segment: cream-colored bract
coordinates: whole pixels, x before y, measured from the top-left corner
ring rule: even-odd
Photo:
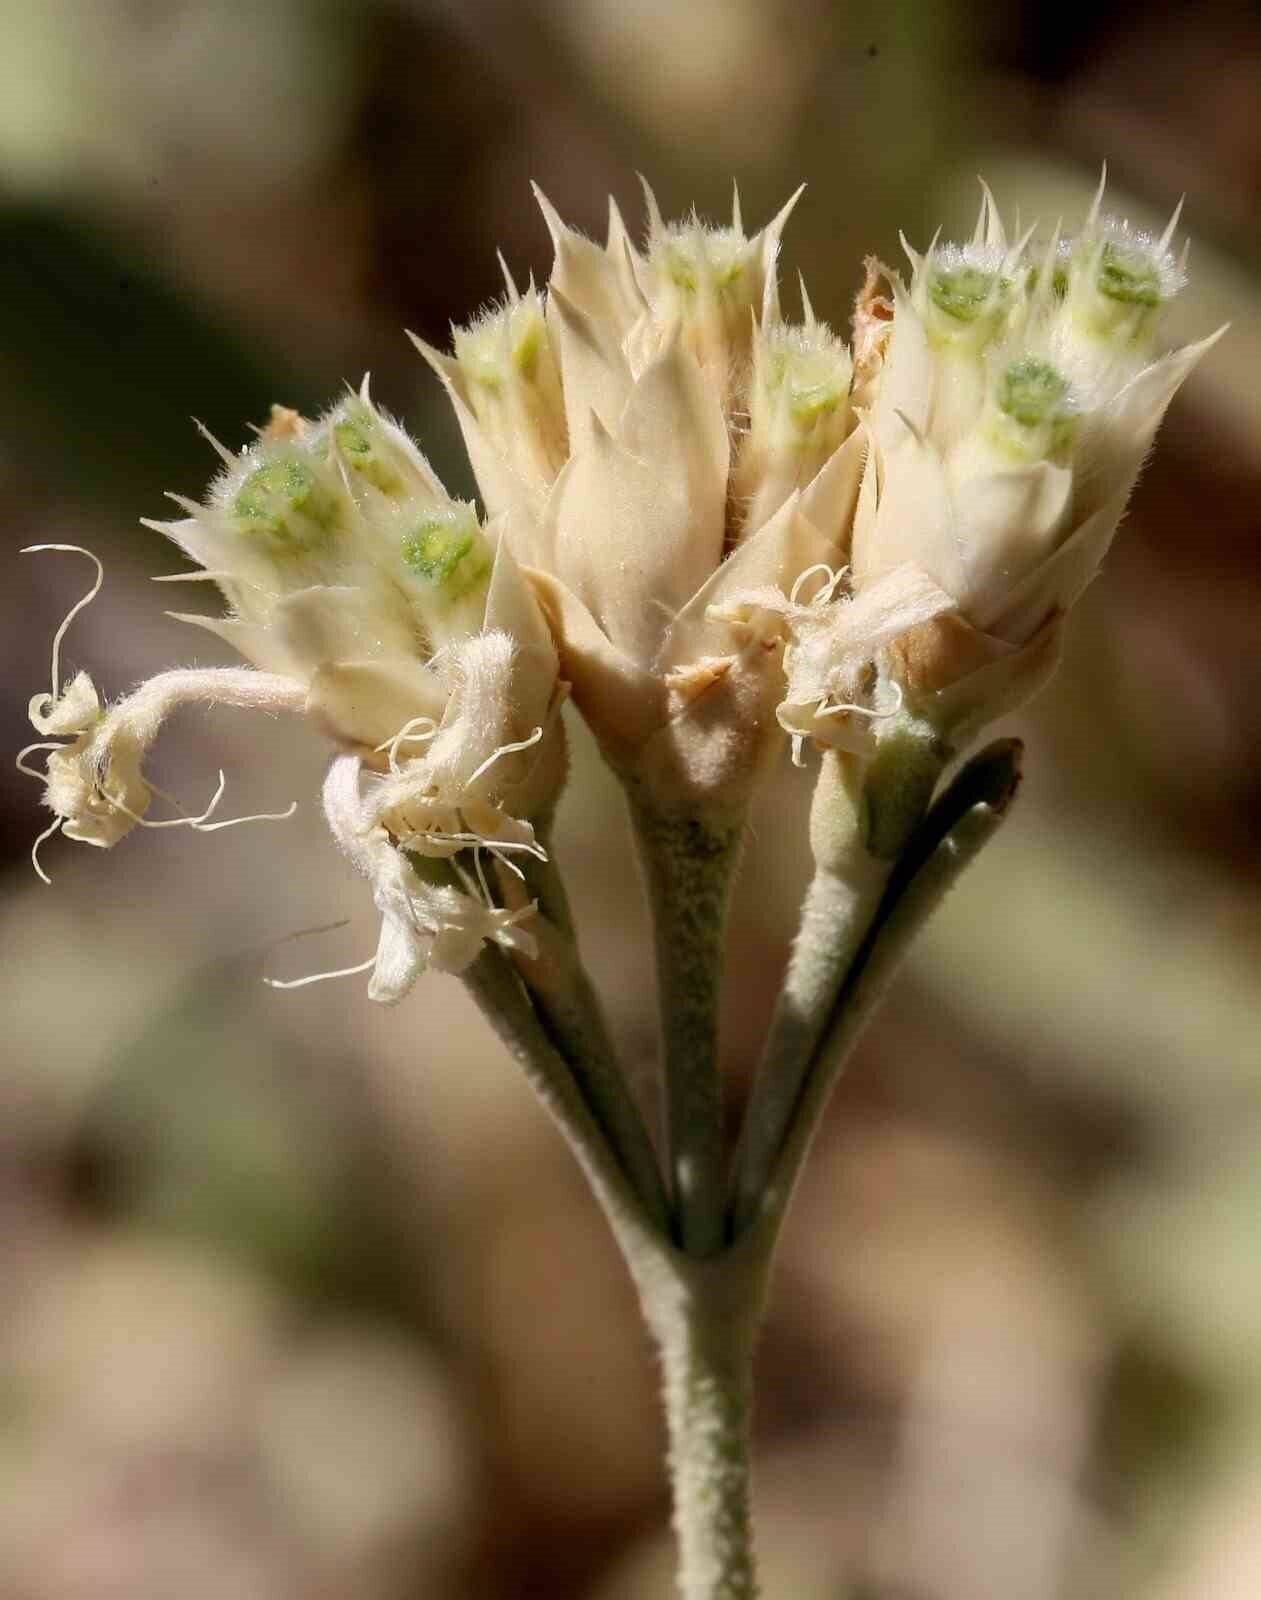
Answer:
[[[486,506],[503,518],[504,536],[531,574],[560,648],[563,672],[608,758],[655,806],[668,812],[742,812],[754,781],[782,737],[773,712],[782,694],[781,628],[764,616],[728,616],[727,598],[750,588],[790,584],[801,570],[847,549],[864,454],[850,403],[851,362],[845,348],[805,305],[804,323],[792,326],[781,313],[776,273],[780,236],[796,196],[764,230],[746,238],[736,203],[730,227],[666,223],[648,190],[649,231],[643,250],[634,247],[615,206],[603,247],[571,230],[539,195],[556,254],[545,296],[519,297],[512,285],[504,307],[457,336],[451,357],[420,346],[448,389]],[[506,441],[503,424],[508,409],[527,422]]]
[[[369,987],[370,998],[390,1004],[402,998],[425,968],[458,973],[473,962],[486,941],[530,955],[536,950],[532,935],[519,924],[531,915],[532,906],[513,912],[496,907],[474,889],[426,883],[361,793],[362,762],[354,754],[335,757],[324,786],[324,810],[333,836],[352,864],[369,881],[382,924]]]
[[[827,702],[839,679],[853,686],[856,661],[879,664],[865,710],[881,710],[891,688],[957,746],[966,743],[985,722],[1020,705],[1046,681],[1058,659],[1064,616],[1100,567],[1164,412],[1183,380],[1221,334],[1160,357],[1155,350],[1161,306],[1186,280],[1169,249],[1178,213],[1158,240],[1101,215],[1102,187],[1079,235],[1036,243],[1033,230],[1010,242],[987,189],[973,240],[965,245],[935,243],[922,257],[907,247],[913,270],[909,286],[888,268],[871,271],[855,317],[872,347],[862,370],[861,429],[868,447],[852,528],[848,580],[815,605],[782,608],[792,642],[787,654],[790,685],[780,721],[827,744],[861,751],[872,740],[872,720],[833,714]]]
[[[375,776],[371,795],[355,810],[364,843],[350,850],[346,806],[339,841],[372,879],[377,899],[393,907],[389,949],[402,950],[398,886],[405,883],[429,909],[414,916],[413,976],[426,954],[451,971],[473,960],[484,938],[524,949],[529,937],[516,927],[529,909],[506,920],[476,880],[468,893],[421,884],[403,852],[442,856],[487,850],[509,866],[518,853],[542,854],[530,819],[550,811],[566,768],[557,657],[542,611],[497,527],[482,525],[473,508],[449,499],[408,436],[373,406],[365,386],[314,425],[284,411],[240,457],[217,446],[226,465],[205,506],[183,501],[185,520],[159,526],[208,570],[176,577],[214,577],[232,606],[227,618],[187,617],[235,645],[252,668],[181,669],[161,674],[107,707],[86,672],[60,683],[60,649],[67,625],[100,585],[73,609],[54,639],[51,694],[34,697],[31,722],[49,738],[21,753],[22,769],[41,779],[54,820],[35,848],[54,832],[107,848],[138,826],[212,830],[223,783],[204,812],[155,822],[146,815],[156,791],[143,775],[144,757],[166,719],[187,702],[307,714]],[[398,961],[386,961],[371,985],[376,998],[398,998]],[[46,753],[44,772],[25,763],[37,749]]]

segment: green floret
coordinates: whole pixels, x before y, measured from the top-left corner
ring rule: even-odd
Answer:
[[[1122,304],[1153,308],[1159,306],[1162,300],[1159,270],[1155,262],[1141,253],[1123,250],[1110,243],[1104,245],[1097,281],[1099,292],[1106,297]]]
[[[802,427],[809,427],[823,417],[834,412],[848,393],[848,385],[823,383],[810,386],[792,386],[790,408],[794,420]]]
[[[265,462],[246,477],[233,501],[232,511],[246,533],[262,536],[279,553],[298,553],[325,542],[332,530],[337,510],[335,498],[320,482],[313,468],[294,454]]]
[[[1009,364],[1001,379],[997,403],[1000,410],[1020,425],[1029,428],[1059,420],[1066,415],[1065,403],[1070,389],[1067,381],[1051,364],[1034,357],[1026,357]]]
[[[937,270],[932,275],[929,292],[933,304],[946,315],[960,322],[969,323],[974,322],[995,295],[995,287],[1001,293],[1006,285],[993,274],[972,266],[963,265],[955,268]]]
[[[543,325],[540,317],[535,316],[527,320],[523,330],[512,346],[512,361],[517,370],[528,380],[533,378],[538,365],[543,339]]]
[[[450,601],[458,599],[475,587],[490,571],[490,553],[472,510],[467,507],[456,507],[449,510],[437,510],[422,517],[402,539],[401,554],[405,565],[412,576]]]
[[[987,430],[990,442],[1020,461],[1047,460],[1064,463],[1071,451],[1079,421],[1067,379],[1049,362],[1030,354],[1008,364],[999,378],[993,400],[996,414]]]
[[[669,281],[688,294],[695,293],[704,279],[719,293],[734,293],[744,276],[749,261],[748,240],[734,230],[709,230],[702,233],[694,228],[687,227],[679,230],[671,229],[657,247],[654,260]]]
[[[384,493],[394,493],[402,487],[402,478],[380,445],[371,417],[366,413],[351,415],[334,426],[333,431],[337,445],[348,465],[368,482]]]
[[[764,363],[766,392],[770,396],[786,394],[789,414],[798,428],[808,431],[819,421],[835,412],[848,397],[852,373],[852,361],[844,345],[834,339],[825,324],[809,330],[781,328],[766,336]]]

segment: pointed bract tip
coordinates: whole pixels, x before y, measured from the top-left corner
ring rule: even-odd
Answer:
[[[568,230],[560,215],[537,183],[531,179],[531,189],[546,224],[555,249],[559,250],[563,237]]]
[[[817,322],[807,289],[803,274],[799,271],[798,275],[799,283],[799,290],[802,308],[803,320],[807,328],[813,330]]]
[[[976,180],[982,192],[981,203],[971,243],[974,247],[979,248],[988,242],[989,222],[996,208],[992,193],[986,181],[981,175],[977,173]]]
[[[406,336],[439,378],[445,383],[450,382],[458,365],[454,359],[435,348],[410,329],[405,329]]]
[[[520,300],[520,295],[506,260],[501,249],[495,253],[505,284],[506,292],[510,303],[515,305]]]
[[[1022,258],[1038,227],[1037,219],[1022,232],[1017,228],[1017,238],[1008,250],[1004,259],[1002,270],[1004,274],[1012,272]]]
[[[803,181],[797,188],[763,231],[767,239],[778,245],[779,237],[797,205],[807,186]]]
[[[743,234],[743,225],[741,207],[737,180],[733,179],[732,190],[732,228],[735,233]]]
[[[1007,251],[1007,237],[998,206],[991,189],[983,177],[977,174],[977,180],[982,192],[982,200],[972,240],[973,248],[984,247]]]
[[[237,456],[223,445],[201,420],[193,416],[192,420],[197,431],[211,446],[227,466],[235,466],[237,462]]]
[[[1107,184],[1108,169],[1106,159],[1101,164],[1101,176],[1087,215],[1086,224],[1087,228],[1092,228],[1097,224],[1101,211]]]
[[[1162,254],[1169,250],[1181,216],[1185,202],[1186,197],[1184,193],[1178,201],[1169,220],[1157,244],[1157,251]]]
[[[624,221],[614,195],[608,196],[608,217],[606,233],[606,249],[610,254],[622,244],[628,243],[628,236]]]
[[[637,176],[643,193],[645,205],[649,221],[649,234],[652,238],[665,232],[665,226],[655,194],[647,178],[640,172]]]

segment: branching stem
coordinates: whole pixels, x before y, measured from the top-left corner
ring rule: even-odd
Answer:
[[[803,903],[799,927],[741,1131],[733,1178],[732,1223],[736,1235],[754,1220],[793,1116],[812,1060],[828,1026],[833,1005],[873,923],[897,859],[924,814],[948,753],[931,731],[904,717],[882,744],[870,766],[842,752],[825,752],[812,804],[810,837],[817,867]]]
[[[522,865],[528,894],[538,902],[539,918],[534,925],[540,949],[536,959],[518,958],[518,969],[532,995],[541,1024],[573,1072],[576,1083],[626,1175],[662,1236],[669,1236],[669,1208],[661,1172],[648,1128],[612,1040],[600,1001],[581,959],[564,881],[550,850],[546,862],[527,857]],[[543,843],[550,844],[545,833],[540,834]]]

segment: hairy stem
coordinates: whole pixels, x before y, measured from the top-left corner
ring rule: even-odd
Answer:
[[[723,1246],[725,1231],[725,1151],[718,1046],[720,995],[729,890],[741,840],[739,824],[661,815],[630,796],[632,816],[653,919],[662,1041],[668,1163],[680,1242],[687,1254],[710,1256]]]
[[[564,881],[550,853],[547,862],[528,858],[523,866],[527,891],[537,902],[543,926],[537,928],[539,951],[537,959],[518,958],[518,968],[533,997],[540,1022],[573,1072],[576,1083],[633,1188],[663,1235],[669,1232],[669,1207],[657,1158],[647,1126],[613,1044],[599,998],[581,960]]]
[[[640,1282],[641,1301],[661,1354],[675,1532],[678,1540],[678,1587],[683,1600],[751,1600],[758,1594],[752,1538],[750,1466],[750,1412],[753,1346],[764,1297],[764,1258],[751,1252],[730,1252],[703,1262],[677,1256],[660,1264],[655,1276]]]
[[[733,1178],[733,1227],[736,1235],[754,1219],[799,1098],[812,1059],[827,1027],[833,1004],[870,929],[897,860],[927,808],[948,753],[929,728],[901,718],[869,764],[843,752],[825,751],[812,803],[810,830],[816,871],[804,899],[798,931],[741,1131]]]
[[[1019,786],[1021,746],[1018,740],[1001,740],[987,748],[965,766],[912,835],[894,871],[872,925],[830,1009],[819,1044],[807,1066],[793,1111],[752,1220],[740,1244],[756,1242],[769,1256],[832,1088],[855,1043],[889,988],[914,938],[970,863],[998,829]]]
[[[825,1029],[834,999],[870,925],[891,872],[891,864],[868,853],[862,822],[861,769],[854,758],[829,751],[824,757],[812,804],[811,831],[818,865],[803,902],[798,930],[740,1133],[733,1176],[733,1222],[736,1235],[753,1219],[798,1099],[807,1069]]]
[[[499,949],[488,946],[462,976],[467,988],[564,1132],[604,1210],[639,1291],[641,1308],[661,1355],[675,1529],[679,1548],[679,1589],[683,1600],[753,1600],[757,1593],[752,1546],[749,1431],[753,1344],[765,1296],[765,1256],[756,1242],[702,1261],[679,1252],[665,1235],[655,1211],[634,1188],[570,1066],[554,1048],[533,999],[510,959]]]
[[[668,1244],[655,1218],[631,1184],[578,1087],[569,1066],[557,1052],[543,1028],[515,966],[500,949],[488,946],[461,977],[475,1002],[565,1136],[606,1215],[631,1270],[638,1277],[646,1260]]]

